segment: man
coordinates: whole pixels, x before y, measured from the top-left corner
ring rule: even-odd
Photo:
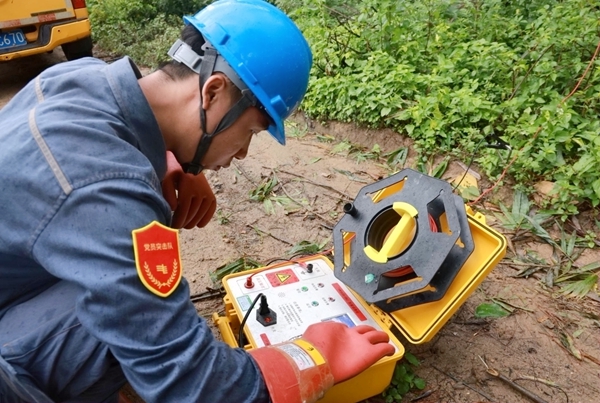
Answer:
[[[169,53],[176,60],[144,78],[127,57],[109,65],[89,58],[52,67],[33,80],[0,111],[0,200],[4,209],[0,222],[0,402],[111,402],[127,380],[146,402],[309,402],[317,400],[332,385],[352,377],[394,350],[386,334],[363,325],[351,329],[337,322],[310,326],[299,341],[245,352],[215,340],[189,300],[189,287],[181,275],[177,233],[165,226],[182,227],[204,226],[214,211],[214,197],[202,176],[189,178],[205,169],[217,170],[228,166],[233,158],[245,158],[253,133],[267,129],[280,143],[284,143],[283,121],[298,106],[306,90],[311,62],[310,49],[298,29],[281,11],[261,0],[226,0],[216,2],[184,21],[189,25]],[[302,370],[293,358],[300,355],[313,364]],[[166,181],[167,152],[171,160]]]

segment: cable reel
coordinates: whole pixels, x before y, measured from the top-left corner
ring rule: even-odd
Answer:
[[[369,303],[375,304],[385,312],[389,312],[441,299],[445,294],[458,272],[474,250],[474,245],[464,204],[462,198],[452,193],[452,186],[445,181],[431,177],[410,169],[404,169],[396,174],[362,188],[354,201],[344,206],[344,215],[334,228],[334,274],[341,281],[350,287]]]

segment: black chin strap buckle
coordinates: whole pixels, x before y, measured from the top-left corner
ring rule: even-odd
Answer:
[[[187,163],[182,165],[182,168],[185,173],[194,174],[192,175],[197,175],[202,171],[204,167],[202,165],[191,162],[192,163]]]

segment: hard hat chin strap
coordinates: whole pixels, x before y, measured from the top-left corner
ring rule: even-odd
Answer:
[[[171,48],[168,53],[172,58],[184,64],[199,74],[200,108],[200,119],[202,134],[192,161],[189,163],[182,164],[184,171],[196,175],[200,173],[204,168],[201,164],[201,162],[208,150],[213,139],[216,135],[230,127],[249,106],[260,106],[256,98],[239,77],[223,59],[214,48],[206,43],[203,47],[204,51],[204,55],[200,56],[188,45],[179,39]],[[221,119],[214,130],[210,134],[207,130],[207,125],[206,112],[202,105],[203,101],[202,91],[204,85],[215,71],[219,71],[225,74],[242,92],[242,97],[228,111]]]

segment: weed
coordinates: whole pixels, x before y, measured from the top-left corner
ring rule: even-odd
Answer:
[[[433,157],[429,159],[425,158],[420,158],[417,163],[417,169],[421,172],[430,176],[438,178],[441,178],[446,171],[448,167],[450,159],[449,157],[445,157],[440,163],[434,165]]]
[[[367,160],[379,160],[381,156],[381,147],[377,144],[374,145],[371,150],[354,143],[344,140],[333,147],[329,154],[342,154],[350,156],[355,157],[358,164]]]
[[[303,109],[308,115],[320,120],[350,121],[372,127],[389,127],[414,139],[416,148],[426,156],[452,152],[459,149],[472,153],[473,143],[494,133],[519,153],[508,171],[518,182],[527,184],[540,178],[555,182],[558,191],[551,208],[563,218],[577,213],[579,203],[588,202],[593,206],[600,205],[600,148],[598,144],[600,75],[593,66],[597,65],[597,28],[600,11],[593,3],[574,0],[555,2],[549,7],[546,0],[508,2],[464,3],[464,7],[444,0],[409,2],[370,0],[353,1],[349,6],[332,6],[332,1],[313,1],[297,3],[281,0],[287,5],[311,44],[314,56],[314,67]],[[487,149],[480,152],[477,161],[488,176],[498,175],[498,168],[505,164],[506,154]]]
[[[346,155],[350,154],[350,153],[353,148],[353,144],[348,141],[344,140],[336,145],[331,149],[330,154],[334,155],[337,154],[342,154]]]
[[[381,156],[381,150],[379,145],[375,144],[370,151],[362,150],[357,151],[354,155],[358,163],[363,162],[367,160],[379,160]]]
[[[467,201],[472,201],[477,199],[480,195],[481,194],[479,190],[476,186],[470,186],[464,187],[460,186],[457,190],[462,198]]]
[[[285,121],[286,137],[295,138],[302,138],[306,136],[308,132],[308,125],[306,124],[302,125],[299,123],[287,120],[289,121]]]
[[[272,199],[276,197],[274,190],[279,182],[277,176],[273,173],[268,177],[263,179],[263,181],[254,189],[249,192],[250,200],[263,203],[263,208],[267,214],[273,214],[274,212],[273,200]]]
[[[326,240],[320,243],[317,243],[304,240],[296,244],[287,252],[289,256],[307,255],[311,255],[316,254],[323,251],[326,245],[328,244],[329,240]]]
[[[302,208],[308,204],[308,201],[305,199],[298,201],[287,196],[273,196],[264,201],[265,211],[269,214],[273,214],[275,209],[275,205],[282,207],[287,215],[301,210]]]
[[[516,189],[513,196],[513,201],[512,208],[510,211],[501,202],[499,206],[502,211],[503,215],[497,214],[495,215],[506,229],[513,230],[518,230],[523,226],[528,224],[526,217],[529,213],[530,209],[530,204],[526,194]]]
[[[575,230],[570,233],[564,230],[563,224],[555,219],[549,219],[549,215],[540,213],[531,215],[529,201],[523,192],[515,191],[513,202],[511,210],[500,204],[503,215],[496,215],[504,227],[514,231],[518,230],[530,232],[552,247],[554,252],[551,261],[547,262],[528,251],[524,256],[518,256],[515,263],[528,265],[517,276],[527,277],[540,270],[545,270],[544,282],[548,288],[558,284],[561,288],[561,293],[568,296],[581,298],[596,287],[600,262],[596,262],[580,267],[576,263],[583,251],[582,246],[587,247],[595,246],[594,237],[587,233],[583,238],[578,236]],[[552,223],[559,231],[559,238],[555,239],[543,226]]]
[[[271,175],[263,179],[263,181],[254,189],[249,192],[250,200],[258,202],[263,202],[271,196],[274,189],[279,183],[277,176],[273,172]]]
[[[318,141],[325,143],[332,143],[335,141],[335,137],[327,134],[316,134],[316,137]]]
[[[386,163],[391,170],[399,169],[403,168],[406,162],[408,155],[408,147],[401,147],[391,152],[384,154],[382,158],[386,158]]]
[[[211,280],[215,283],[221,281],[223,277],[227,275],[240,272],[257,268],[262,266],[260,263],[253,259],[244,256],[237,259],[231,262],[226,264],[219,267],[214,271],[210,273]]]
[[[421,390],[425,388],[426,382],[415,374],[413,368],[419,366],[420,362],[414,355],[409,352],[405,352],[404,359],[398,362],[395,367],[391,382],[387,389],[382,394],[386,403],[400,402],[409,391],[415,388]]]
[[[564,295],[579,298],[586,296],[589,292],[593,290],[597,287],[598,279],[598,274],[588,274],[583,276],[580,280],[573,281],[567,284],[563,287],[561,291]],[[596,262],[594,264],[596,269],[600,268],[600,265]]]
[[[217,211],[217,219],[220,225],[225,225],[230,223],[230,219],[232,215],[232,213],[230,212],[224,212],[224,211],[220,209],[218,210]]]
[[[275,206],[279,206],[283,208],[287,214],[298,211],[308,204],[307,200],[303,198],[297,200],[286,194],[286,196],[280,196],[275,193],[275,189],[280,185],[278,178],[273,171],[270,176],[266,178],[254,189],[249,192],[250,200],[258,202],[262,202],[266,214],[270,215],[275,212]],[[279,189],[285,191],[282,185]]]

